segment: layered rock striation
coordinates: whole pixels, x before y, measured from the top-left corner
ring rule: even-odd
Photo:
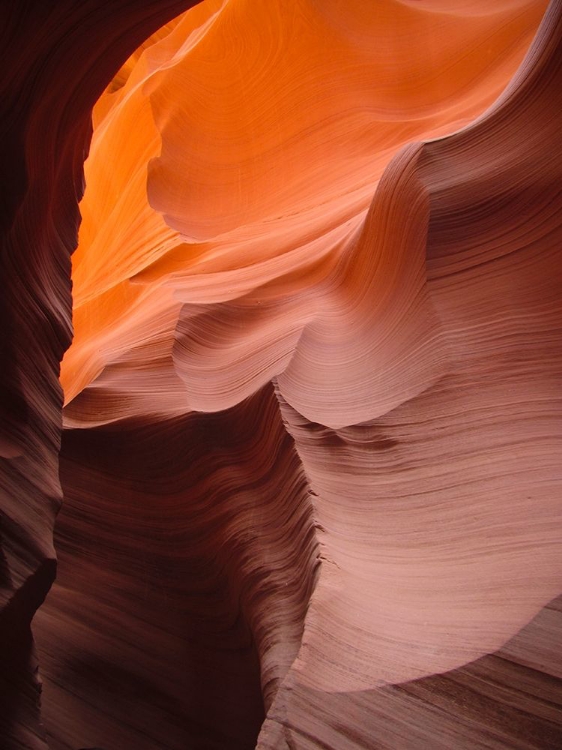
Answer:
[[[2,728],[7,748],[259,748],[263,749],[554,748],[562,744],[562,663],[557,647],[561,630],[562,273],[562,4],[535,0],[349,2],[209,0],[170,20],[193,3],[82,4],[9,14],[6,59],[22,60],[8,79],[3,159],[11,182],[4,199],[2,374]],[[70,345],[71,272],[74,338]]]

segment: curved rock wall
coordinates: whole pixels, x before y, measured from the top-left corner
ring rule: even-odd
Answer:
[[[253,748],[274,749],[555,748],[562,744],[560,638],[562,381],[562,218],[562,5],[535,0],[405,1],[207,0],[171,21],[190,2],[99,3],[92,2],[9,14],[5,60],[22,60],[7,80],[3,163],[10,178],[3,200],[2,396],[1,675],[1,730],[8,748]],[[74,339],[61,364],[64,410],[57,369],[70,340],[70,253],[72,265]],[[29,625],[34,620],[43,690],[40,725],[38,666]]]
[[[0,672],[0,731],[5,747],[45,748],[39,721],[39,683],[29,621],[47,593],[56,573],[52,526],[62,498],[58,470],[63,395],[58,379],[60,360],[71,339],[70,253],[75,249],[79,219],[78,203],[83,191],[83,165],[91,135],[90,111],[114,72],[142,40],[171,17],[187,7],[189,2],[116,2],[111,5],[93,0],[67,3],[11,3],[2,9],[2,135],[0,151],[2,182],[0,210],[1,234],[0,357],[0,489],[1,495],[0,542],[0,634],[2,642]]]

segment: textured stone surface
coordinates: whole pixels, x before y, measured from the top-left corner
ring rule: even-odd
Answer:
[[[3,104],[0,371],[0,732],[4,748],[204,749],[333,750],[436,748],[558,748],[562,743],[561,579],[562,325],[562,5],[534,0],[399,1],[207,0],[172,20],[190,2],[67,2],[47,7],[14,4],[6,18]]]

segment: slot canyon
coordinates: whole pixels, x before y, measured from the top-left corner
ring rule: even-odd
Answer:
[[[562,742],[562,0],[10,0],[2,6],[0,393],[0,750],[559,750]]]

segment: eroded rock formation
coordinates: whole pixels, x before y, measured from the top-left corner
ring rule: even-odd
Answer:
[[[535,0],[406,1],[208,0],[170,21],[192,3],[78,4],[12,14],[8,19],[6,60],[22,60],[8,79],[4,163],[10,181],[3,205],[2,454],[2,729],[8,748],[230,748],[358,750],[362,748],[557,748],[562,742],[561,590],[562,308],[562,4]],[[70,341],[70,254],[72,261],[74,339],[62,362],[63,410],[57,367]],[[78,207],[93,103],[93,132],[77,239]],[[29,625],[36,610],[33,628],[40,649],[37,663]],[[43,686],[40,724],[38,663]]]
[[[58,381],[60,360],[71,339],[70,255],[76,246],[79,217],[78,202],[83,190],[83,161],[90,145],[92,107],[119,66],[149,34],[190,4],[157,0],[132,4],[118,1],[109,6],[96,0],[77,3],[9,3],[2,8],[2,136],[0,150],[2,183],[0,217],[2,238],[0,314],[1,392],[0,398],[1,570],[0,634],[2,643],[0,673],[0,732],[6,747],[45,747],[39,720],[39,682],[29,623],[54,579],[53,524],[62,498],[57,468],[61,428],[62,391]]]

